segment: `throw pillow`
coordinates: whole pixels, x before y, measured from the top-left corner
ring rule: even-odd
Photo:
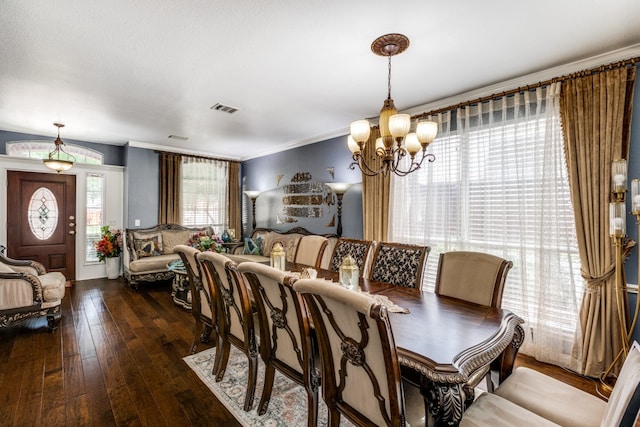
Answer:
[[[138,258],[143,258],[145,257],[162,255],[162,249],[159,236],[155,236],[150,238],[144,239],[135,239],[134,244],[136,249],[136,253]]]
[[[191,236],[191,232],[188,230],[164,230],[160,233],[162,234],[162,238],[163,254],[173,254],[173,248],[177,245],[185,245],[189,240]]]
[[[243,254],[260,255],[261,253],[262,238],[258,237],[255,241],[253,239],[249,238],[245,238],[245,243],[244,248],[242,252]]]

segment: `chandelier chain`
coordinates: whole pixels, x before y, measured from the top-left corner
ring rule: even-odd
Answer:
[[[387,99],[391,99],[391,54],[389,54],[388,57],[388,92]]]

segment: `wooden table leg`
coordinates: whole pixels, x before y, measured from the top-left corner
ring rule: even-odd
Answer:
[[[474,391],[472,387],[468,387],[464,384],[448,384],[436,383],[426,379],[421,386],[421,393],[425,401],[425,413],[431,413],[436,427],[447,426],[458,426],[461,420],[464,411],[467,405],[474,401]]]

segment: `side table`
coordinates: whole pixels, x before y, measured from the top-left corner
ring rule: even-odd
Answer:
[[[192,301],[190,285],[187,272],[181,261],[171,263],[166,267],[174,273],[171,289],[171,296],[175,304],[180,306],[190,312],[192,308]]]
[[[227,253],[233,254],[234,250],[239,247],[241,247],[244,245],[243,241],[239,240],[237,241],[233,241],[222,243],[223,247],[227,250]]]

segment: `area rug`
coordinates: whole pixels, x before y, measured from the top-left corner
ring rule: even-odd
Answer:
[[[253,408],[250,412],[245,412],[243,408],[246,389],[248,364],[246,356],[232,346],[230,353],[229,362],[223,380],[216,383],[212,373],[213,362],[216,348],[212,348],[184,358],[185,362],[243,426],[248,427],[258,426],[281,427],[307,426],[307,401],[305,389],[276,371],[275,379],[268,410],[263,416],[257,416],[257,409],[262,391],[264,379],[264,363],[259,362],[257,386]],[[320,397],[319,407],[318,426],[327,426],[327,408]],[[352,426],[342,416],[340,426]]]

